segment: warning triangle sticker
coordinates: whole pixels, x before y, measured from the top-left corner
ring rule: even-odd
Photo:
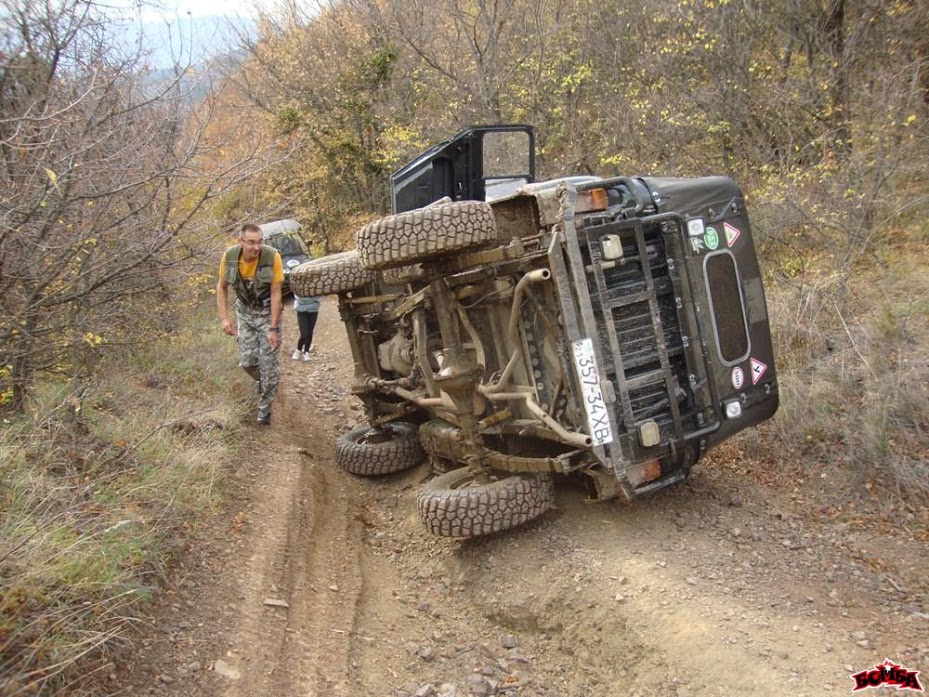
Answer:
[[[741,231],[734,226],[728,223],[724,223],[724,229],[728,247],[733,247],[735,243],[741,235]]]
[[[755,358],[751,358],[750,361],[752,381],[753,385],[758,383],[762,378],[766,371],[768,366],[764,363]]]

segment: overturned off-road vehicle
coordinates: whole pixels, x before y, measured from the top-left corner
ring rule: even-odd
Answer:
[[[710,448],[776,412],[778,394],[764,293],[742,192],[729,178],[575,177],[534,184],[533,134],[528,126],[471,127],[415,159],[392,176],[393,215],[366,225],[357,235],[357,249],[301,264],[290,276],[298,295],[337,294],[355,365],[353,392],[363,403],[368,424],[337,438],[338,466],[357,475],[385,475],[431,459],[435,476],[424,484],[417,498],[420,516],[431,533],[462,538],[497,532],[534,519],[553,505],[553,475],[584,476],[592,499],[635,498],[680,481]]]

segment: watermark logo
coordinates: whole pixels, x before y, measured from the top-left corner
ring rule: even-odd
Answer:
[[[895,663],[889,659],[885,659],[882,663],[878,664],[872,668],[850,675],[855,683],[854,692],[873,688],[892,687],[898,690],[911,690],[915,692],[924,692],[918,678],[919,671],[912,671],[901,665]]]

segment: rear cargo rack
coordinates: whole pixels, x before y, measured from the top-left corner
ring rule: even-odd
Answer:
[[[586,288],[588,292],[575,292],[573,300],[579,305],[578,318],[568,328],[570,337],[597,337],[595,349],[604,382],[604,392],[612,391],[611,417],[617,440],[594,450],[603,463],[611,463],[626,493],[638,496],[657,482],[632,484],[623,470],[631,464],[680,454],[680,449],[718,426],[716,418],[707,419],[703,409],[715,399],[701,378],[707,371],[703,352],[690,345],[690,337],[698,335],[697,319],[689,309],[692,297],[691,280],[683,257],[686,251],[675,244],[684,224],[678,213],[649,213],[643,196],[634,209],[647,211],[645,215],[627,220],[588,219],[586,227],[576,228],[571,205],[565,201],[565,264],[577,290]],[[622,243],[621,259],[605,260],[600,240],[606,235],[617,235]],[[660,437],[643,438],[642,427],[653,421]],[[567,198],[572,201],[577,190],[569,184]],[[557,271],[558,258],[553,259],[553,270]]]

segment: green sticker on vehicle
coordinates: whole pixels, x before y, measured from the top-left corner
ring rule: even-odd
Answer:
[[[705,232],[704,239],[707,248],[711,250],[717,250],[719,243],[719,237],[717,231],[712,227],[707,227]]]

